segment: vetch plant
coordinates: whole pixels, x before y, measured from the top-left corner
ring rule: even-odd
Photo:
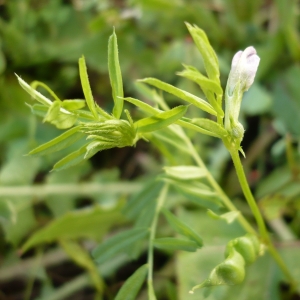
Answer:
[[[295,281],[273,244],[260,211],[249,187],[240,159],[239,152],[244,155],[241,145],[244,134],[244,128],[238,119],[243,93],[249,89],[253,83],[260,60],[253,46],[238,52],[233,58],[225,93],[225,113],[223,109],[223,90],[221,86],[218,59],[203,30],[194,25],[186,24],[189,31],[203,59],[206,75],[192,66],[184,65],[184,70],[177,74],[198,84],[207,100],[154,78],[146,78],[138,81],[142,84],[147,84],[172,95],[184,101],[187,105],[180,105],[170,109],[162,95],[151,89],[150,93],[155,105],[153,106],[132,97],[124,97],[121,72],[119,64],[117,38],[115,32],[110,36],[108,47],[108,66],[114,104],[112,113],[104,111],[94,100],[88,78],[84,57],[79,59],[79,72],[85,99],[60,100],[50,88],[39,81],[29,85],[18,76],[19,83],[39,104],[29,105],[33,113],[44,117],[44,122],[48,122],[60,129],[68,129],[64,133],[52,140],[32,150],[29,154],[34,155],[48,154],[62,150],[77,142],[81,145],[76,151],[70,153],[55,164],[53,170],[59,171],[88,159],[101,150],[117,147],[134,146],[140,138],[159,145],[165,143],[185,153],[194,161],[195,165],[164,166],[164,173],[160,175],[143,190],[124,205],[123,210],[124,215],[133,222],[133,227],[118,233],[97,246],[91,253],[97,263],[102,263],[125,251],[135,252],[140,246],[140,242],[148,240],[148,262],[137,270],[123,285],[115,299],[135,299],[146,277],[148,286],[148,296],[151,300],[156,299],[153,281],[154,248],[170,251],[180,250],[194,252],[206,245],[204,241],[194,229],[177,217],[166,204],[168,198],[170,187],[174,187],[179,193],[190,196],[197,204],[209,209],[208,213],[213,219],[225,219],[228,223],[237,220],[247,233],[228,242],[225,253],[225,260],[214,268],[206,280],[192,288],[192,293],[199,288],[240,284],[244,279],[248,264],[254,263],[259,255],[263,255],[265,248],[270,253],[284,274],[291,287],[295,289]],[[209,172],[184,129],[191,130],[221,139],[231,155],[242,190],[257,223],[258,233],[237,209]],[[158,221],[161,215],[177,235],[156,238]],[[124,108],[124,101],[131,103],[140,109],[147,116],[134,122],[129,111]],[[203,110],[213,118],[189,118],[187,112],[189,108]],[[33,235],[23,246],[24,251],[38,243]],[[53,102],[35,89],[39,86],[46,89],[53,98]],[[227,209],[226,213],[219,215],[217,210],[221,207]],[[83,110],[86,104],[89,110]]]

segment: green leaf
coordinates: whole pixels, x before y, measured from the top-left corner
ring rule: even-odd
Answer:
[[[215,52],[211,46],[207,37],[204,31],[195,25],[193,26],[188,23],[186,23],[186,25],[199,51],[203,59],[206,71],[208,75],[208,77],[214,81],[219,82],[219,76],[220,76],[218,59]]]
[[[51,123],[51,122],[56,120],[57,119],[60,112],[61,104],[61,102],[59,101],[54,101],[49,108],[45,117],[43,121],[43,122],[47,122],[46,121]]]
[[[94,239],[100,239],[109,229],[112,226],[123,222],[123,218],[120,212],[120,207],[115,208],[110,210],[101,208],[99,206],[95,206],[88,209],[83,209],[67,213],[51,222],[48,225],[34,233],[25,243],[22,248],[22,253],[37,245],[44,243],[49,243],[61,239],[73,239],[86,237]]]
[[[73,111],[78,110],[85,107],[86,102],[84,101],[86,100],[75,99],[71,99],[73,100],[65,100],[61,102],[62,107],[66,109],[66,110]]]
[[[61,240],[60,243],[62,246],[64,250],[72,259],[76,264],[82,267],[88,271],[91,277],[93,283],[96,289],[101,293],[103,290],[103,282],[100,276],[96,266],[90,256],[88,252],[81,246],[76,242],[69,240]]]
[[[175,132],[177,128],[176,127],[171,129],[170,127],[174,125],[171,125],[167,130],[161,131],[157,131],[152,133],[152,137],[151,139],[155,144],[157,147],[159,142],[165,149],[165,144],[168,144],[171,151],[175,146],[179,150],[185,153],[189,154],[189,152],[183,141]],[[174,160],[174,164],[176,164],[176,160],[173,156],[169,159]]]
[[[220,138],[219,135],[218,135],[213,132],[207,130],[195,124],[193,124],[191,119],[184,117],[175,123],[181,126],[195,131],[203,134],[215,137]]]
[[[218,103],[215,97],[215,93],[217,95],[218,99],[222,99],[223,92],[222,87],[221,87],[219,82],[214,81],[201,74],[196,68],[193,68],[185,65],[183,66],[187,69],[183,71],[176,74],[183,77],[184,77],[193,81],[197,83],[200,87],[204,93],[206,97],[210,103],[217,112],[219,116],[224,117],[224,112],[222,108],[220,103]]]
[[[84,56],[82,56],[79,60],[79,70],[81,83],[84,95],[88,106],[96,121],[97,119],[98,121],[99,117],[96,108],[96,107],[92,93],[88,77],[86,65]]]
[[[99,245],[92,251],[92,255],[97,263],[102,263],[120,253],[125,251],[126,248],[131,247],[133,243],[138,241],[146,237],[149,233],[148,228],[133,228],[135,229],[130,229],[117,234],[110,238],[105,241]]]
[[[173,229],[180,234],[183,235],[193,241],[197,243],[198,247],[202,247],[203,245],[203,241],[201,237],[190,227],[166,209],[163,209],[162,211],[168,222]]]
[[[86,152],[84,158],[85,159],[91,158],[93,155],[102,150],[108,148],[112,148],[112,145],[111,147],[105,146],[106,145],[102,142],[98,141],[92,141],[91,143],[87,145],[86,150]]]
[[[188,240],[181,239],[177,238],[173,238],[169,237],[170,238],[162,238],[154,239],[154,245],[155,247],[160,249],[176,251],[177,250],[181,250],[191,252],[195,252],[199,248],[196,242]]]
[[[206,118],[194,118],[193,120],[192,118],[192,123],[193,123],[206,130],[213,133],[221,138],[225,137],[229,134],[228,133],[224,127],[217,123],[213,121]]]
[[[196,69],[193,69],[193,70],[189,67],[185,65],[183,66],[187,69],[177,73],[177,75],[184,77],[193,81],[199,85],[204,91],[209,90],[214,93],[218,95],[222,95],[223,93],[222,87],[217,83],[215,81],[208,78],[202,74]]]
[[[55,119],[51,121],[51,124],[55,125],[58,129],[67,129],[71,127],[75,124],[77,120],[77,116],[75,115],[62,113],[60,112]]]
[[[192,182],[183,182],[179,180],[171,179],[166,178],[165,181],[170,183],[174,185],[175,187],[180,189],[186,192],[197,196],[214,197],[217,195],[216,192],[212,191],[212,189],[208,186],[207,185],[196,181]]]
[[[194,95],[183,90],[177,88],[171,85],[154,78],[146,78],[138,81],[143,82],[144,82],[154,86],[164,91],[176,96],[181,99],[186,101],[207,112],[213,115],[217,115],[217,113],[214,109],[209,103],[202,99]]]
[[[186,113],[188,106],[178,106],[166,112],[159,113],[153,116],[146,118],[140,120],[134,123],[138,133],[150,132],[164,128],[174,123]]]
[[[47,98],[43,95],[34,89],[29,85],[22,79],[16,74],[18,81],[21,86],[31,97],[35,99],[39,102],[48,107],[51,106],[52,102],[51,100]]]
[[[208,209],[207,214],[209,216],[214,219],[218,220],[221,219],[225,220],[228,224],[232,223],[240,214],[240,212],[238,211],[233,211],[225,213],[221,215],[219,215],[213,212],[212,210]]]
[[[146,103],[134,98],[128,97],[124,98],[123,99],[133,104],[138,107],[143,111],[150,114],[156,114],[163,111],[153,107]]]
[[[112,35],[110,36],[108,44],[108,65],[110,82],[112,87],[112,93],[114,102],[113,115],[118,119],[119,119],[122,113],[123,109],[123,85],[121,72],[118,55],[118,50],[117,37],[114,30]]]
[[[148,264],[145,264],[135,271],[134,274],[129,277],[119,291],[116,297],[115,296],[115,300],[135,300],[139,291],[140,290],[145,279],[148,271]]]
[[[223,206],[218,194],[205,184],[197,181],[191,181],[187,182],[170,178],[162,177],[162,180],[169,183],[173,185],[175,189],[184,195],[188,199],[198,205],[208,208],[213,209],[217,209]]]
[[[207,171],[204,169],[199,167],[193,166],[174,166],[172,167],[165,167],[163,168],[168,176],[178,179],[186,180],[199,179],[207,176]]]
[[[163,183],[158,181],[154,181],[150,180],[143,188],[143,189],[131,197],[124,207],[122,212],[126,215],[125,216],[131,219],[137,219],[144,208],[146,206],[152,202],[155,202],[162,187]]]
[[[66,148],[71,145],[84,136],[85,135],[78,131],[81,129],[81,126],[76,126],[65,132],[59,136],[46,143],[43,144],[32,150],[27,154],[30,155],[36,154],[40,155],[43,155],[59,151]]]
[[[88,144],[86,144],[79,149],[73,152],[66,156],[55,164],[53,167],[53,170],[57,171],[68,168],[77,164],[85,160],[85,156],[87,149]]]
[[[208,135],[216,137],[220,136],[215,134],[214,133],[200,127],[192,123],[190,119],[183,117],[183,118],[176,121],[175,123],[183,127],[202,133]],[[146,113],[151,114],[156,114],[163,111],[153,107],[148,104],[141,101],[137,99],[129,97],[123,99],[135,105],[140,108],[140,109]]]

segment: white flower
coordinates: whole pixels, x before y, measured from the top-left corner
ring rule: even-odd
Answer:
[[[227,83],[225,95],[225,127],[232,136],[234,138],[240,141],[242,140],[244,132],[243,126],[239,123],[238,119],[243,93],[248,90],[253,83],[256,74],[260,59],[258,56],[254,47],[250,46],[245,49],[244,51],[240,51],[235,54],[232,60],[231,69]]]
[[[260,60],[258,56],[254,47],[250,46],[245,49],[244,51],[240,51],[236,53],[232,60],[231,69],[228,82],[228,90],[230,97],[234,93],[234,89],[239,86],[240,92],[244,92],[248,90],[253,83],[257,70]]]

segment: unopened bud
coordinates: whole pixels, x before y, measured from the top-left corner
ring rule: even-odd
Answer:
[[[238,122],[238,118],[240,110],[241,100],[242,102],[243,93],[248,90],[253,83],[256,74],[260,59],[258,56],[254,47],[250,46],[245,49],[244,51],[240,51],[235,54],[232,60],[231,69],[227,83],[225,97],[225,127],[232,135],[235,139],[236,131],[238,130],[241,137],[237,139],[241,141],[243,134],[243,130],[242,125]]]
[[[257,70],[260,60],[258,56],[254,47],[251,46],[242,51],[237,52],[233,58],[232,62],[231,69],[228,81],[228,91],[229,95],[233,95],[235,88],[239,88],[242,93],[248,90],[253,83]]]

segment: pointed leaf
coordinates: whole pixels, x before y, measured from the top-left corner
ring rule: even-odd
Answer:
[[[58,171],[75,165],[85,160],[85,154],[87,150],[87,145],[89,144],[87,144],[85,145],[79,149],[71,153],[59,161],[53,166],[53,170]]]
[[[220,74],[219,69],[218,59],[215,52],[211,46],[207,37],[204,31],[198,27],[197,26],[193,26],[188,23],[186,23],[186,25],[199,51],[200,52],[204,62],[205,68],[209,78],[217,82],[219,82],[219,78]]]
[[[217,209],[221,207],[222,203],[217,193],[213,191],[206,185],[197,181],[186,182],[170,178],[166,178],[162,177],[162,180],[171,184],[190,201],[192,201],[196,204],[208,208],[213,209]]]
[[[204,93],[209,102],[217,112],[220,117],[224,117],[224,112],[220,103],[218,103],[215,97],[215,93],[216,94],[218,98],[222,98],[223,92],[222,87],[221,87],[219,82],[214,81],[201,74],[198,70],[193,70],[192,71],[190,67],[183,65],[187,69],[181,72],[177,73],[177,75],[181,76],[193,81],[198,84]]]
[[[196,70],[187,69],[177,73],[177,75],[184,77],[191,80],[195,82],[202,88],[205,90],[209,90],[216,94],[222,95],[223,93],[222,87],[213,80],[210,79],[203,75],[197,70]]]
[[[106,148],[105,145],[105,143],[98,141],[92,141],[91,143],[87,145],[86,149],[86,153],[85,154],[84,159],[86,159],[90,158],[98,152]]]
[[[124,252],[126,247],[131,247],[133,243],[144,238],[149,234],[149,230],[146,228],[133,228],[135,229],[130,229],[117,234],[110,238],[105,241],[99,245],[92,251],[92,255],[97,263],[102,263],[116,255],[122,252]]]
[[[146,103],[140,100],[134,98],[128,97],[125,98],[122,98],[125,100],[133,104],[138,107],[143,111],[150,114],[156,114],[163,111],[153,107]]]
[[[167,179],[163,179],[167,182],[169,182],[175,186],[175,187],[180,189],[188,193],[198,196],[214,197],[217,195],[216,192],[212,191],[210,187],[205,184],[198,182],[183,182],[179,180],[172,179],[166,178]]]
[[[177,88],[171,85],[154,78],[146,78],[138,81],[143,82],[144,82],[154,86],[177,97],[182,99],[209,113],[213,115],[217,115],[216,111],[214,109],[209,103],[202,99],[194,95],[183,90]]]
[[[46,106],[51,106],[52,102],[52,101],[34,89],[29,85],[22,79],[17,75],[16,75],[20,85],[30,96]]]
[[[145,118],[138,121],[134,124],[137,129],[138,133],[149,132],[150,132],[164,128],[174,123],[186,113],[188,106],[178,106],[166,112],[159,113],[151,117]]]
[[[197,124],[193,124],[191,119],[184,117],[175,123],[183,127],[193,130],[197,132],[199,132],[203,134],[215,137],[220,138],[220,136],[199,126]]]
[[[81,138],[84,137],[84,134],[80,132],[81,126],[76,126],[65,132],[59,136],[48,142],[41,145],[34,149],[29,152],[29,155],[37,154],[39,155],[43,155],[59,151],[66,148],[74,143]]]
[[[224,127],[223,127],[219,124],[213,121],[206,118],[196,118],[192,119],[192,122],[197,125],[204,129],[209,131],[217,135],[221,138],[225,137],[229,134],[228,133]]]
[[[216,137],[220,137],[212,132],[211,132],[192,123],[191,124],[191,119],[190,119],[183,117],[183,118],[176,121],[175,123],[183,127],[202,133],[208,135]],[[148,104],[141,101],[137,99],[129,97],[123,99],[135,105],[140,108],[143,112],[150,114],[156,114],[163,111],[153,107]]]
[[[168,129],[169,130],[159,131],[153,132],[152,135],[155,138],[153,139],[152,137],[153,143],[154,141],[156,145],[159,146],[159,144],[166,143],[173,147],[177,147],[180,151],[187,153],[189,153],[189,151],[183,142],[183,140],[175,134],[174,130],[171,130],[171,129],[172,124]],[[165,147],[164,145],[161,146]]]
[[[79,60],[79,70],[81,83],[86,102],[91,112],[96,120],[100,119],[99,118],[96,108],[96,107],[92,93],[88,77],[86,65],[84,56],[82,56]]]
[[[168,222],[173,229],[180,234],[183,235],[193,241],[197,243],[198,247],[202,247],[203,246],[203,242],[201,237],[190,227],[166,209],[163,209],[162,211]]]
[[[129,277],[119,291],[115,299],[116,300],[136,300],[137,295],[142,286],[147,274],[148,270],[148,264],[145,264],[135,271],[134,274]]]
[[[204,169],[199,167],[193,166],[176,166],[172,167],[164,167],[164,169],[167,175],[174,178],[178,179],[187,180],[197,179],[205,177],[207,175],[207,171]]]
[[[112,35],[110,36],[108,44],[108,65],[110,81],[112,88],[112,93],[114,102],[113,115],[118,119],[119,119],[122,113],[123,109],[123,85],[121,71],[119,62],[118,51],[117,37],[114,30]]]
[[[155,247],[160,249],[176,251],[177,250],[181,250],[190,252],[194,252],[197,251],[198,247],[197,243],[193,241],[176,238],[172,238],[170,237],[168,238],[162,238],[154,239],[154,245]]]

